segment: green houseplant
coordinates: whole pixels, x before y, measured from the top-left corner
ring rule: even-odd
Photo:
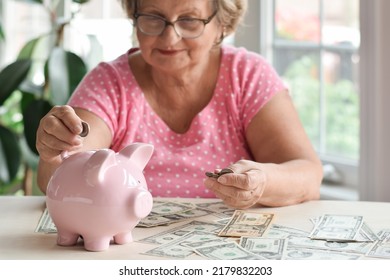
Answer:
[[[51,28],[50,32],[41,35],[27,42],[20,51],[16,60],[3,68],[0,73],[0,194],[14,193],[20,189],[24,190],[25,194],[29,194],[34,181],[33,176],[38,160],[38,154],[35,147],[36,132],[40,119],[55,105],[65,104],[73,91],[88,70],[86,59],[67,49],[63,46],[64,30],[74,18],[76,11],[67,18],[59,17],[57,12],[64,1],[70,1],[77,5],[84,4],[90,0],[11,0],[14,1],[25,2],[30,5],[40,5],[48,14]],[[33,81],[33,76],[40,72],[44,79],[43,83],[37,85]],[[6,40],[7,36],[4,32],[0,21],[0,40]],[[92,44],[96,44],[96,40],[91,40]]]

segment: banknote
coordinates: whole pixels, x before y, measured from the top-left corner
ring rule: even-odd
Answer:
[[[167,225],[173,222],[172,221],[172,220],[163,216],[155,215],[149,215],[141,220],[137,225],[137,227],[154,227],[163,225]]]
[[[169,202],[154,204],[151,213],[151,215],[157,216],[157,215],[161,216],[170,215],[181,213],[186,211],[191,210],[195,207],[194,206],[189,204],[185,204],[174,202],[169,201]]]
[[[342,242],[321,240],[317,240],[311,239],[307,237],[290,237],[287,242],[288,249],[292,250],[293,249],[311,249],[327,251],[345,252],[349,253],[362,254],[367,254],[370,250],[372,246],[372,243],[366,242]]]
[[[193,250],[187,247],[181,245],[177,243],[167,243],[140,254],[160,257],[169,259],[174,258],[183,259],[193,254]]]
[[[47,208],[46,207],[42,214],[37,226],[35,230],[35,232],[52,233],[56,233],[57,231],[57,229],[50,216]]]
[[[262,238],[256,237],[241,237],[239,245],[245,249],[266,259],[281,260],[287,247],[286,245],[286,239],[265,238],[261,237]]]
[[[390,231],[384,231],[381,235],[381,240],[375,242],[375,243],[371,249],[366,255],[366,256],[378,258],[383,258],[390,259]]]
[[[218,238],[210,239],[206,240],[202,240],[193,242],[189,242],[181,243],[181,244],[194,250],[199,247],[214,246],[214,245],[225,244],[227,239],[224,239],[220,237]]]
[[[203,231],[193,231],[182,236],[176,239],[171,242],[164,244],[145,252],[142,254],[170,258],[185,258],[189,256],[195,252],[190,248],[185,246],[187,239],[188,243],[197,242],[203,240],[215,239],[216,235]]]
[[[219,237],[215,234],[209,232],[203,231],[194,231],[185,236],[187,237],[179,243],[181,244],[179,245],[186,246],[190,244],[205,242],[210,240],[214,240],[219,239],[220,242],[224,241],[227,238],[217,238]],[[199,244],[198,248],[200,246]]]
[[[206,209],[202,209],[196,208],[195,209],[187,210],[187,211],[175,214],[168,215],[164,215],[164,217],[174,220],[180,220],[192,218],[196,218],[212,214],[213,212]]]
[[[385,229],[387,228],[379,230],[376,234],[379,238],[379,240],[382,240],[384,235],[385,235],[386,232],[390,232],[390,229]]]
[[[195,250],[196,253],[206,258],[214,260],[264,260],[265,258],[250,252],[246,250],[235,242],[228,242],[224,243],[218,244],[202,247],[197,247]]]
[[[379,240],[379,238],[377,234],[370,228],[366,222],[363,222],[362,226],[356,238],[356,241],[363,242],[370,242]]]
[[[222,201],[212,201],[214,202],[209,202],[195,203],[195,205],[197,208],[201,208],[209,210],[215,213],[218,213],[223,212],[229,210],[233,209],[232,208],[228,206]]]
[[[223,218],[230,218],[234,212],[236,210],[228,206],[222,201],[217,201],[213,202],[209,202],[199,203],[195,203],[196,208],[205,209],[213,212],[213,215],[218,217],[222,219]]]
[[[339,252],[332,252],[320,250],[303,249],[293,249],[291,250],[287,249],[286,253],[283,259],[288,260],[357,260],[361,258],[361,256],[356,254],[343,253]]]
[[[269,213],[265,213],[253,212],[245,210],[235,210],[235,211],[231,219],[218,234],[220,236],[230,236],[235,237],[248,236],[262,236],[267,229],[271,222],[273,218],[274,214]]]
[[[166,244],[178,239],[187,234],[194,231],[205,231],[216,235],[220,230],[224,226],[217,224],[209,223],[201,221],[192,221],[188,223],[171,229],[166,231],[161,232],[155,235],[140,239],[139,242],[149,243],[154,244]]]
[[[226,225],[230,220],[232,218],[228,217],[230,218],[226,218],[215,220],[215,222],[222,225]]]
[[[180,203],[180,204],[173,202],[163,202],[165,203],[154,204],[152,212],[146,217],[139,222],[138,227],[154,227],[158,226],[167,225],[174,223],[180,222],[189,219],[193,219],[204,216],[209,215],[215,213],[211,210],[199,208],[195,205],[191,203]]]
[[[356,215],[331,215],[327,214],[320,217],[322,218],[317,222],[309,236],[313,239],[319,239],[333,241],[355,241],[358,234],[362,226],[363,222],[363,217]]]
[[[363,221],[362,225],[360,229],[355,237],[355,241],[364,242],[371,242],[379,239],[378,235],[371,229],[367,223]],[[322,217],[318,217],[310,219],[310,220],[314,225],[314,226],[320,221]]]
[[[274,238],[288,238],[296,236],[299,237],[307,237],[309,234],[309,232],[302,230],[294,228],[276,224],[272,224],[269,228],[263,236],[263,237]]]

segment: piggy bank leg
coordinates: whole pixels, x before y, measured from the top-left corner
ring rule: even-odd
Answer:
[[[110,237],[98,237],[100,238],[93,237],[83,236],[84,240],[84,248],[89,251],[104,251],[108,249],[110,244],[111,239],[111,235]]]
[[[120,233],[114,236],[114,242],[117,244],[124,244],[129,243],[133,241],[132,233],[130,232],[126,232],[124,233]]]
[[[57,244],[61,246],[72,246],[76,244],[78,240],[79,236],[79,234],[77,234],[60,229],[57,226]]]

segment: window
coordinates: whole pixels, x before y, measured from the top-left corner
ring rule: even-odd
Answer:
[[[325,179],[338,183],[344,183],[357,185],[357,169],[359,158],[359,94],[358,73],[360,37],[359,26],[359,0],[315,0],[296,1],[288,0],[275,0],[272,7],[273,23],[272,41],[273,59],[274,65],[290,87],[293,100],[296,106],[305,129],[323,162],[332,164],[330,168],[325,168]]]
[[[271,62],[290,88],[292,97],[306,131],[324,164],[325,181],[332,185],[341,185],[336,192],[339,199],[357,199],[359,155],[360,147],[360,120],[359,65],[360,32],[359,15],[359,0],[261,0],[248,0],[250,8],[245,19],[245,25],[237,33],[235,37],[235,44],[244,46],[253,51],[259,52]],[[332,194],[330,198],[337,198]],[[335,190],[333,186],[331,192]]]
[[[332,158],[339,158],[355,161],[359,160],[359,107],[358,64],[359,60],[358,51],[360,45],[358,0],[328,0],[306,1],[276,0],[273,7],[274,23],[274,30],[272,39],[273,59],[274,66],[283,77],[291,89],[292,96],[306,130],[313,144],[320,155]]]
[[[45,2],[45,6],[54,3],[58,6],[58,14],[66,18],[70,17],[71,12],[75,12],[75,17],[66,31],[64,44],[66,48],[84,57],[91,49],[91,45],[88,38],[95,41],[100,48],[94,50],[101,59],[106,61],[113,59],[131,47],[132,41],[132,24],[125,14],[121,6],[119,1],[94,0],[84,4],[77,4],[71,1],[59,0],[61,1]],[[0,66],[3,66],[13,61],[25,43],[34,38],[49,32],[51,26],[49,13],[42,4],[26,3],[22,1],[6,0],[2,0],[0,8],[0,14],[2,11],[2,23],[6,37],[6,44],[1,45]]]
[[[9,63],[13,62],[18,53],[26,42],[41,34],[49,32],[50,28],[48,15],[45,12],[40,5],[28,4],[22,2],[9,0],[5,1],[2,0],[0,7],[0,14],[1,22],[5,35],[5,42],[1,45],[0,60],[0,68]]]
[[[90,36],[94,36],[101,46],[101,52],[102,60],[107,61],[115,59],[118,56],[126,52],[132,46],[132,22],[127,17],[121,5],[119,0],[112,1],[102,0],[94,0],[82,5],[74,4],[71,8],[75,9],[79,8],[80,10],[76,17],[72,22],[74,29],[83,34],[87,34]],[[80,45],[76,37],[72,37],[70,40],[70,44],[74,47]]]

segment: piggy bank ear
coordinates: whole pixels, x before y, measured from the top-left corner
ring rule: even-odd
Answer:
[[[130,160],[142,170],[144,169],[146,165],[149,161],[152,155],[154,149],[153,145],[144,143],[132,143],[121,150],[119,153],[125,157]]]
[[[116,165],[116,161],[115,152],[112,150],[106,149],[102,149],[97,151],[89,158],[84,167],[84,174],[86,175],[86,179],[88,183],[94,186],[101,185],[104,181],[106,172],[111,166]]]

